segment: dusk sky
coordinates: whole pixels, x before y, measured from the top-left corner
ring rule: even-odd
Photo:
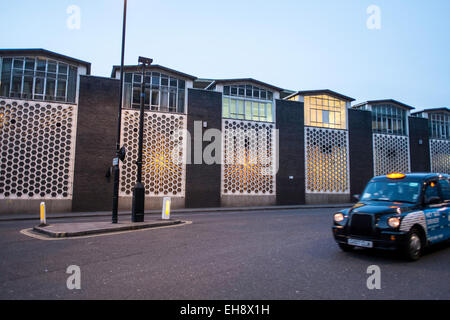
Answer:
[[[359,102],[376,99],[395,99],[419,109],[450,106],[450,0],[417,1],[413,0],[326,0],[310,1],[290,0],[266,1],[237,0],[217,1],[203,0],[181,1],[170,0],[158,1],[129,0],[125,64],[136,64],[139,55],[153,58],[155,63],[203,78],[233,78],[250,77],[291,90],[330,89],[355,98]],[[112,65],[120,64],[121,37],[123,0],[71,0],[37,1],[25,0],[3,1],[0,28],[0,48],[42,48],[91,62],[93,75],[110,77]],[[366,22],[373,16],[366,11],[373,4],[380,9],[380,29],[369,29]],[[70,29],[67,23],[72,15],[66,11],[73,4],[80,9],[79,29]]]

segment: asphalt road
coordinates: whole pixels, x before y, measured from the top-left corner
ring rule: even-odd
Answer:
[[[0,222],[0,299],[185,299],[189,300],[206,299],[232,300],[267,299],[450,299],[450,246],[446,244],[432,249],[418,262],[406,262],[392,253],[361,250],[351,253],[341,252],[333,240],[330,227],[332,215],[335,209],[299,210],[177,215],[175,218],[192,221],[191,225],[82,239],[55,241],[46,241],[34,239],[21,234],[20,230],[34,226],[32,221]],[[81,267],[81,290],[68,290],[65,284],[69,275],[65,272],[70,264]],[[369,290],[366,284],[368,276],[367,269],[371,264],[381,267],[381,290]],[[90,219],[76,219],[84,222]]]

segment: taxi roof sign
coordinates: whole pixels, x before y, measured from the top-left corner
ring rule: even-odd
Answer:
[[[402,179],[406,177],[406,175],[402,173],[390,173],[392,174],[388,174],[387,177],[387,178],[392,179]]]

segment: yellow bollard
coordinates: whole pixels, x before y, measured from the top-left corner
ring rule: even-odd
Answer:
[[[41,202],[40,207],[40,224],[44,226],[46,225],[46,207],[45,202]]]
[[[163,199],[162,219],[163,220],[170,220],[171,208],[171,198],[167,197]]]

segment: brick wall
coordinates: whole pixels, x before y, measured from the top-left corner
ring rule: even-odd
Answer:
[[[73,211],[108,211],[112,208],[113,178],[107,179],[105,175],[112,165],[112,161],[115,155],[115,150],[117,131],[119,92],[120,84],[119,80],[90,76],[81,76],[78,112],[77,137],[74,182]]]
[[[276,118],[279,137],[278,150],[279,164],[279,168],[277,176],[277,203],[280,205],[293,205],[305,203],[305,185],[304,140],[304,103],[290,101],[276,100],[277,114]]]
[[[194,164],[194,125],[196,121],[207,122],[207,128],[201,128],[200,136],[208,129],[216,129],[221,130],[222,122],[222,94],[217,92],[189,89],[188,96],[188,119],[187,127],[191,137],[191,164],[187,164],[186,171],[186,207],[194,208],[207,207],[220,207],[221,177],[221,165],[217,164],[209,165],[204,163],[202,158],[202,164]],[[211,142],[202,142],[202,151],[207,145]],[[221,140],[220,142],[220,150],[221,148]]]
[[[349,143],[350,165],[350,188],[351,196],[362,193],[365,187],[374,174],[373,151],[372,120],[371,112],[352,109],[348,109],[349,127]]]
[[[410,117],[409,120],[410,144],[411,166],[411,172],[431,172],[430,154],[429,133],[428,120],[421,118]]]

